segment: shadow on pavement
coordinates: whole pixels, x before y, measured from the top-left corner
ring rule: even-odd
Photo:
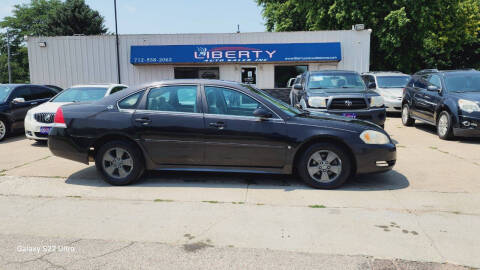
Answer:
[[[301,181],[298,177],[290,175],[262,174],[231,173],[217,172],[190,172],[158,171],[146,172],[142,179],[131,186],[138,187],[187,187],[220,188],[244,188],[248,185],[251,188],[259,188],[282,189],[286,191],[290,191],[302,189],[313,189]],[[357,191],[368,191],[393,190],[406,188],[410,185],[406,177],[395,171],[391,171],[380,174],[358,176],[354,179],[349,180],[345,185],[337,190]],[[93,165],[75,173],[66,179],[66,184],[104,187],[111,186],[103,181]]]
[[[415,128],[416,128],[422,131],[427,132],[435,136],[439,136],[437,134],[436,127],[428,124],[422,123],[415,123]],[[460,143],[467,144],[480,144],[480,138],[470,137],[458,137],[454,139],[451,141],[456,141]]]
[[[25,135],[21,136],[23,135],[15,134],[17,135],[13,134],[15,135],[11,135],[7,137],[1,141],[0,140],[0,145],[2,144],[6,144],[8,143],[20,141],[26,139]]]

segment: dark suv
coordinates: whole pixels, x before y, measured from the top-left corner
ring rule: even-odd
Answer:
[[[22,84],[0,84],[0,141],[4,139],[9,133],[17,131],[23,130],[24,126],[24,121],[26,114],[29,109],[47,101],[58,93],[57,92],[45,86],[40,85]]]
[[[438,136],[442,139],[449,139],[455,136],[475,137],[480,136],[480,72],[476,70],[464,70],[442,71],[433,69],[419,71],[415,74],[405,88],[402,103],[402,121],[405,126],[412,126],[416,120],[421,121],[436,126]]]
[[[356,72],[352,71],[330,70],[307,72],[302,75],[300,82],[294,85],[291,95],[293,105],[300,106],[303,110],[325,112],[340,115],[347,117],[370,121],[384,128],[384,124],[386,117],[386,111],[383,99],[380,95],[371,90],[367,89],[360,75]]]

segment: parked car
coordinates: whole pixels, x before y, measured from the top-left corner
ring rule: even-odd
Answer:
[[[358,73],[353,71],[330,70],[307,72],[303,74],[299,83],[294,85],[294,89],[292,98],[296,105],[298,104],[302,109],[311,111],[324,112],[341,115],[345,117],[369,121],[383,127],[386,117],[386,112],[383,99],[380,95],[366,88],[365,84]]]
[[[56,111],[54,128],[49,133],[48,145],[54,155],[85,163],[94,160],[97,168],[106,181],[113,185],[127,185],[140,178],[145,170],[203,170],[291,174],[294,168],[305,182],[317,188],[337,188],[350,177],[356,174],[383,172],[392,169],[396,160],[396,148],[387,133],[376,125],[363,121],[321,113],[302,111],[272,97],[251,85],[215,80],[192,80],[160,81],[137,89],[130,89],[89,104],[71,104],[62,106]]]
[[[43,85],[53,90],[58,93],[64,90],[63,89],[63,88],[60,87],[55,85]]]
[[[436,126],[438,136],[442,139],[450,139],[455,136],[470,137],[475,137],[480,136],[480,72],[476,70],[464,70],[442,71],[429,69],[421,71],[415,74],[406,87],[402,103],[403,108],[402,113],[402,121],[405,126],[412,126],[416,120],[421,121]]]
[[[301,80],[302,76],[303,75],[298,75],[294,80],[290,87],[291,89],[289,96],[290,105],[293,106],[295,106],[296,103],[298,103],[298,101],[295,101],[294,98],[295,97],[299,96],[298,91],[299,90],[295,90],[294,87],[295,84],[299,84]]]
[[[23,130],[24,124],[24,119],[29,109],[47,101],[52,97],[56,95],[56,92],[42,85],[26,84],[0,84],[0,141],[7,137],[11,133]]]
[[[293,86],[294,84],[296,79],[297,79],[296,77],[294,78],[290,78],[287,83],[286,86],[288,88],[294,87]]]
[[[385,105],[387,112],[401,112],[402,106],[403,90],[411,78],[411,76],[400,72],[390,71],[378,71],[376,72],[372,72],[362,73],[362,77],[365,83],[368,88],[374,91],[383,97]]]
[[[55,113],[58,108],[59,107],[66,104],[76,102],[87,102],[97,100],[127,88],[127,85],[117,84],[101,84],[97,85],[79,85],[73,86],[61,92],[47,102],[28,111],[24,122],[24,126],[26,137],[29,139],[40,141],[48,139],[48,134],[53,124]]]

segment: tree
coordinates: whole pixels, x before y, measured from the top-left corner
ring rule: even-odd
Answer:
[[[472,67],[480,68],[480,0],[395,0],[391,1],[371,0],[352,1],[348,0],[318,0],[314,1],[298,0],[255,0],[263,9],[263,15],[266,19],[266,26],[268,31],[331,30],[350,29],[353,24],[362,23],[373,30],[371,44],[371,70],[399,70],[410,73],[414,72],[422,68],[431,68],[435,67],[443,69],[452,68]]]
[[[0,23],[0,27],[4,29],[9,29],[11,44],[11,55],[12,77],[15,82],[29,82],[28,63],[28,57],[27,50],[23,41],[23,36],[48,36],[80,34],[89,35],[95,35],[104,34],[108,31],[104,25],[104,19],[97,11],[93,10],[82,0],[67,0],[63,2],[59,0],[31,0],[31,2],[26,4],[15,5],[12,16],[5,17]],[[0,34],[0,82],[8,82],[6,46],[6,34]]]

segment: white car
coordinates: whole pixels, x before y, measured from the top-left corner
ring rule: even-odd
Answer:
[[[387,112],[401,112],[403,94],[403,90],[411,78],[411,76],[400,72],[376,71],[378,72],[372,72],[362,73],[362,77],[367,87],[372,90],[376,92],[383,97],[385,105]]]
[[[48,139],[48,133],[53,125],[55,114],[58,108],[63,105],[76,102],[85,102],[99,100],[104,97],[127,88],[127,85],[117,84],[93,84],[91,85],[76,85],[64,90],[52,98],[51,100],[29,110],[24,120],[26,137],[29,139],[40,141]]]

